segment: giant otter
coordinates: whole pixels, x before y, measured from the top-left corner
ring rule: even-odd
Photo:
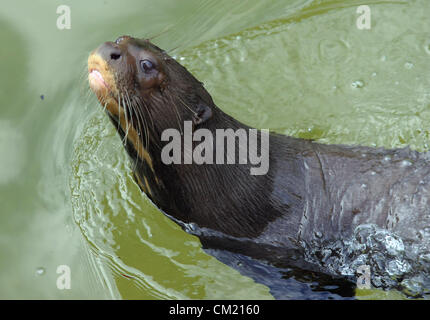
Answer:
[[[215,134],[217,129],[252,129],[222,111],[215,104],[201,82],[164,51],[149,41],[123,36],[112,42],[105,42],[90,54],[88,61],[89,83],[121,137],[131,160],[136,180],[141,189],[163,212],[189,232],[198,236],[204,248],[232,252],[270,263],[280,268],[293,267],[306,272],[328,274],[334,282],[340,275],[304,257],[303,252],[317,237],[321,243],[351,237],[357,226],[371,224],[390,231],[412,243],[423,243],[421,230],[430,224],[430,161],[428,153],[421,153],[406,149],[389,150],[359,146],[327,145],[270,132],[268,151],[269,165],[267,174],[251,175],[251,163],[221,164],[191,164],[179,163],[165,164],[161,157],[162,150],[169,142],[162,139],[164,130],[174,128],[183,133],[185,121],[192,121],[192,130],[203,128]],[[242,147],[236,144],[236,152]],[[200,142],[194,140],[193,147]]]

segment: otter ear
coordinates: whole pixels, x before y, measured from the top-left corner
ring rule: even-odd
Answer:
[[[196,109],[196,113],[193,116],[193,124],[196,126],[205,122],[212,117],[212,111],[210,107],[205,104],[201,103],[200,102]]]

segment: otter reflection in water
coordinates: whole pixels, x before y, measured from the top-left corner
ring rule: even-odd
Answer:
[[[250,175],[251,163],[219,164],[206,164],[162,163],[161,151],[169,142],[162,139],[163,131],[173,128],[183,132],[184,121],[192,121],[194,130],[202,128],[212,133],[219,129],[245,129],[247,133],[251,128],[233,118],[217,107],[201,82],[164,51],[148,41],[124,36],[113,42],[104,43],[91,53],[88,63],[90,85],[122,138],[131,161],[137,183],[158,208],[189,232],[197,235],[208,252],[270,287],[276,298],[288,297],[283,284],[293,278],[308,284],[316,279],[320,286],[304,285],[307,289],[330,291],[343,296],[352,296],[357,266],[370,263],[373,285],[379,287],[419,288],[417,294],[428,292],[430,286],[428,253],[430,238],[430,154],[412,151],[408,149],[386,150],[379,148],[322,144],[273,133],[269,135],[269,168],[266,175]],[[235,144],[236,157],[242,145]],[[223,153],[215,144],[214,154]],[[193,141],[193,150],[199,141]]]

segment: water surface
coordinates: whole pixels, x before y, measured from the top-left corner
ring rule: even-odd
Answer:
[[[325,143],[337,143],[392,147],[410,146],[419,151],[428,150],[430,110],[430,29],[429,23],[430,3],[426,1],[228,1],[62,1],[72,9],[72,29],[58,31],[56,24],[58,2],[4,1],[0,9],[0,34],[2,38],[0,87],[2,106],[0,110],[0,298],[138,298],[273,299],[267,287],[223,264],[203,251],[197,238],[186,233],[160,213],[139,190],[132,178],[127,158],[113,127],[88,89],[85,66],[89,52],[103,42],[124,34],[140,37],[149,37],[161,33],[153,42],[171,53],[203,82],[220,108],[247,124]],[[360,30],[356,28],[357,5],[369,3],[372,16],[372,30]],[[68,265],[72,272],[71,290],[58,290],[56,268],[60,265]],[[398,291],[357,291],[364,298],[403,297]],[[287,288],[291,298],[302,297],[297,290],[297,283],[292,282]]]

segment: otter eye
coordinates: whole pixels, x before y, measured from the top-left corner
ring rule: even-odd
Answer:
[[[152,70],[153,68],[154,70],[154,65],[150,60],[146,59],[140,61],[140,65],[143,71],[148,72]]]

